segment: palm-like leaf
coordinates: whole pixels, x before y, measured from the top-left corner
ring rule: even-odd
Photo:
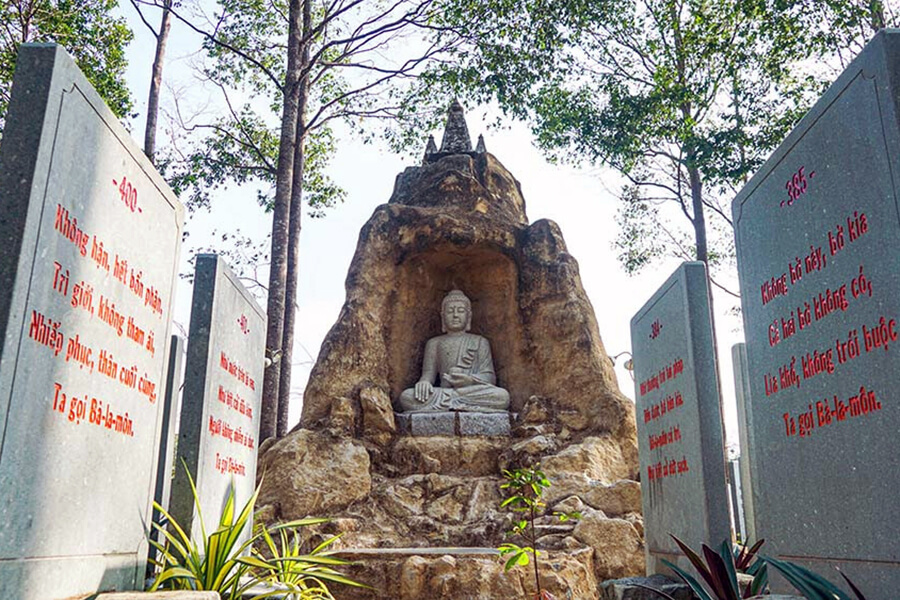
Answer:
[[[854,583],[854,582],[849,579],[844,573],[839,570],[839,572],[844,580],[846,581],[857,598],[857,600],[866,600],[864,595]]]
[[[316,547],[309,556],[301,554],[297,527],[325,523],[328,519],[314,518],[300,519],[271,527],[259,526],[255,532],[242,542],[241,538],[251,519],[259,491],[259,486],[244,506],[237,512],[234,486],[230,488],[215,532],[207,535],[194,480],[187,473],[199,521],[202,543],[195,542],[166,510],[158,504],[153,504],[163,518],[161,523],[152,523],[151,530],[159,531],[161,542],[152,539],[148,532],[149,543],[158,551],[160,557],[152,562],[160,569],[150,589],[180,589],[217,591],[226,599],[243,599],[254,586],[264,583],[280,583],[281,587],[254,594],[253,600],[261,600],[272,597],[289,597],[296,600],[333,600],[324,581],[367,588],[331,568],[348,563],[323,551],[340,536],[327,539]],[[264,546],[273,558],[267,558],[251,550],[257,541]],[[281,543],[280,548],[272,534],[277,533]]]
[[[736,569],[741,572],[746,572],[750,567],[760,547],[765,543],[765,539],[761,539],[748,549],[746,546],[742,546],[736,545],[734,549],[735,558],[734,559]]]
[[[797,564],[768,557],[764,557],[765,562],[772,566],[809,600],[851,600],[849,596],[833,584],[817,574]]]

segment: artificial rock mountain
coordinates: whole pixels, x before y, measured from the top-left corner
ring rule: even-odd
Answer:
[[[340,544],[366,559],[353,573],[379,590],[341,590],[341,598],[506,598],[530,589],[527,576],[514,571],[504,575],[500,559],[479,553],[419,554],[406,548],[493,547],[503,542],[511,516],[501,508],[501,469],[539,462],[553,484],[547,494],[548,510],[579,510],[583,518],[575,525],[558,525],[548,516],[541,519],[541,547],[550,551],[544,567],[548,587],[560,597],[581,597],[601,580],[643,573],[643,549],[633,404],[619,392],[612,366],[602,344],[592,306],[582,287],[576,260],[568,253],[558,225],[545,219],[529,224],[519,183],[480,142],[473,152],[460,105],[453,103],[440,150],[430,139],[423,164],[399,174],[389,203],[379,206],[362,229],[346,282],[347,300],[324,342],[305,392],[301,424],[286,437],[262,447],[259,472],[265,474],[259,503],[264,520],[286,520],[310,515],[335,517],[329,530],[344,532]],[[511,436],[453,436],[413,437],[399,432],[393,402],[418,379],[425,341],[441,332],[439,309],[444,295],[456,287],[472,299],[472,332],[490,339],[498,384],[509,391],[514,419]]]

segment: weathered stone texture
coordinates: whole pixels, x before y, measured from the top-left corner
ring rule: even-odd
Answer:
[[[394,444],[388,461],[393,473],[404,475],[418,473],[436,473],[465,476],[495,476],[499,474],[498,455],[506,446],[505,441],[488,438],[441,437],[406,437],[398,439]]]
[[[404,556],[399,554],[380,558],[365,556],[348,571],[352,576],[373,586],[376,590],[342,588],[340,592],[342,600],[380,600],[384,598],[395,600],[457,600],[526,598],[534,596],[534,579],[531,567],[504,571],[504,560],[498,556],[482,555],[418,555]],[[573,552],[549,552],[542,556],[540,573],[543,587],[559,599],[569,598],[586,600],[597,597],[597,582],[591,570],[591,549],[583,548]]]
[[[291,519],[313,515],[318,516],[331,514],[366,496],[371,490],[370,462],[368,453],[361,444],[346,438],[337,438],[328,434],[306,430],[299,430],[289,434],[270,447],[261,458],[258,470],[262,478],[262,487],[257,505],[261,507],[270,506],[271,514],[278,518]]]
[[[491,154],[468,152],[448,154],[443,151],[427,155],[424,166],[409,168],[398,176],[390,203],[378,207],[363,228],[346,282],[347,301],[325,340],[305,391],[301,428],[266,450],[259,469],[266,472],[261,499],[267,521],[313,515],[338,517],[319,529],[322,534],[344,534],[336,547],[370,552],[349,573],[379,590],[341,590],[341,598],[408,600],[452,598],[505,599],[533,594],[530,569],[503,570],[503,561],[495,555],[435,555],[435,548],[479,549],[505,542],[515,514],[501,507],[501,470],[540,463],[553,484],[547,494],[548,512],[537,517],[538,548],[547,552],[541,571],[546,587],[559,598],[596,598],[599,579],[644,573],[639,500],[637,449],[633,404],[619,392],[612,365],[602,345],[594,313],[557,225],[545,220],[529,225],[519,184]],[[498,386],[510,391],[510,414],[394,413],[389,408],[420,376],[425,341],[441,333],[440,301],[450,289],[461,289],[472,301],[472,333],[489,339]],[[587,521],[559,523],[553,511],[584,511]]]
[[[573,532],[575,538],[594,549],[593,566],[598,580],[614,579],[643,573],[645,564],[642,537],[631,523],[623,519],[609,519],[600,511],[591,511],[581,517]]]
[[[444,294],[452,288],[460,288],[473,300],[472,332],[489,338],[499,384],[510,391],[513,412],[520,411],[532,397],[543,403],[556,425],[574,432],[610,433],[621,444],[627,460],[636,460],[633,405],[619,392],[612,367],[603,347],[592,307],[582,287],[576,261],[568,253],[558,225],[544,219],[528,226],[519,184],[492,155],[455,154],[420,167],[411,167],[399,176],[390,203],[379,207],[363,228],[347,280],[347,299],[336,324],[325,339],[305,393],[301,425],[313,428],[328,426],[334,403],[343,398],[359,403],[362,389],[383,389],[394,399],[418,377],[425,340],[440,333],[439,305]],[[363,423],[368,432],[375,424]]]

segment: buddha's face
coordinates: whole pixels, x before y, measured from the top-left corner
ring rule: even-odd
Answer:
[[[445,331],[453,333],[466,330],[468,325],[470,312],[469,308],[466,302],[460,301],[452,301],[445,304],[442,315],[443,323]]]

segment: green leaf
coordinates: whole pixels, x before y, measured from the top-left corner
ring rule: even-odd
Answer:
[[[833,584],[817,574],[797,564],[769,557],[762,557],[767,563],[773,567],[792,585],[810,600],[851,600],[847,595]]]
[[[693,577],[681,568],[666,560],[662,560],[662,562],[675,572],[692,590],[700,600],[714,600],[702,585]]]

